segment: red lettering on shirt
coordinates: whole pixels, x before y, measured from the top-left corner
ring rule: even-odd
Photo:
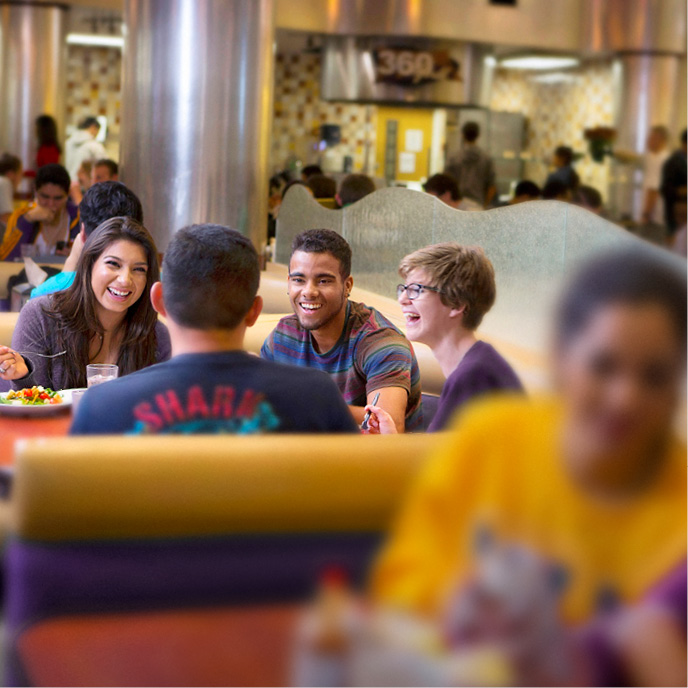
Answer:
[[[163,425],[163,422],[159,415],[153,412],[150,402],[143,402],[134,407],[133,412],[134,418],[143,423],[150,429],[154,431],[158,431],[162,429]]]
[[[215,418],[231,418],[233,414],[233,405],[235,394],[234,388],[230,386],[216,386],[214,396],[212,412],[212,416]]]
[[[174,390],[170,390],[165,393],[155,394],[155,400],[157,405],[163,418],[169,425],[176,421],[174,420],[185,421],[185,415],[179,399]]]
[[[264,398],[262,394],[257,394],[251,390],[246,390],[242,398],[236,413],[240,417],[251,417],[254,415],[257,404]]]
[[[187,414],[190,419],[199,416],[204,418],[208,418],[210,412],[202,391],[200,385],[195,385],[189,389],[187,400]]]

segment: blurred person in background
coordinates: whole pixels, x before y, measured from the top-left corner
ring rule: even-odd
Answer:
[[[573,191],[572,200],[574,204],[598,215],[602,215],[604,210],[602,197],[599,191],[593,187],[586,185],[580,185]]]
[[[22,165],[21,161],[18,157],[8,153],[4,153],[0,158],[0,224],[6,225],[10,217],[14,211],[14,195],[22,178]]]
[[[512,205],[534,200],[538,200],[541,196],[542,192],[539,186],[530,180],[521,180],[516,186],[514,190],[514,195],[510,203]]]
[[[342,180],[338,193],[334,196],[339,208],[343,208],[356,202],[362,198],[372,193],[376,190],[374,180],[363,174],[350,174]]]
[[[113,160],[105,158],[98,160],[93,164],[91,178],[91,184],[95,184],[107,181],[118,181],[119,167],[117,163]]]
[[[79,169],[84,161],[94,162],[107,157],[105,149],[96,139],[100,129],[100,124],[94,116],[87,116],[79,123],[78,128],[66,142],[65,147],[65,166],[68,171],[72,181],[78,181],[77,176]]]
[[[468,198],[461,198],[458,185],[455,179],[448,174],[438,173],[430,177],[423,185],[423,190],[427,193],[434,196],[452,208],[467,211],[473,211],[482,210],[484,207],[472,199]]]
[[[417,361],[410,342],[392,323],[375,309],[349,299],[354,282],[351,273],[351,247],[341,235],[329,229],[311,229],[294,237],[289,264],[288,291],[294,314],[281,319],[261,347],[261,357],[271,361],[325,371],[333,378],[357,423],[362,423],[365,413],[364,407],[380,394],[378,405],[390,414],[398,431],[417,429],[422,423],[420,375]]]
[[[243,346],[246,329],[256,323],[262,307],[262,298],[257,295],[260,273],[257,254],[250,240],[234,230],[219,225],[203,224],[183,228],[174,235],[165,253],[163,266],[164,280],[153,285],[151,296],[154,307],[167,320],[174,350],[172,360],[111,383],[105,393],[91,388],[81,402],[71,430],[72,434],[167,433],[213,433],[260,434],[268,432],[356,432],[356,426],[335,384],[323,372],[299,369],[262,360],[245,352]]]
[[[573,150],[568,146],[560,145],[555,150],[553,158],[553,164],[555,169],[547,178],[545,186],[553,181],[559,181],[571,193],[579,184],[579,177],[572,165],[574,156]]]
[[[302,168],[301,173],[301,180],[305,182],[312,176],[319,175],[323,175],[323,171],[321,167],[316,164],[311,164],[313,165],[308,165]]]
[[[0,347],[0,379],[11,381],[15,389],[41,385],[55,390],[86,387],[86,367],[92,363],[117,364],[121,376],[169,358],[171,350],[167,327],[158,319],[150,299],[151,286],[159,279],[158,253],[152,238],[144,226],[130,218],[117,217],[106,221],[89,237],[81,254],[73,284],[69,289],[31,300],[21,310],[13,334],[11,347]]]
[[[319,199],[334,199],[336,194],[336,184],[335,180],[324,175],[310,175],[306,183],[306,184],[313,194],[314,198]]]
[[[474,121],[464,123],[462,129],[463,145],[461,151],[454,157],[448,161],[445,172],[456,180],[459,188],[459,194],[462,199],[469,199],[484,208],[490,206],[496,193],[494,165],[489,155],[476,144],[480,134],[480,126]]]
[[[517,397],[481,402],[465,411],[416,482],[376,566],[371,584],[376,600],[384,606],[450,622],[462,611],[451,606],[470,590],[475,554],[488,533],[494,541],[525,548],[556,572],[561,590],[559,605],[561,623],[570,631],[586,624],[593,633],[584,649],[589,666],[588,685],[686,685],[686,445],[674,435],[673,423],[680,406],[686,370],[686,274],[674,258],[638,247],[596,258],[580,270],[565,292],[556,317],[553,366],[556,396],[532,401]],[[491,607],[488,598],[479,623],[489,625],[505,648],[526,630],[533,613],[503,618],[508,609]],[[555,685],[553,676],[536,679],[531,676],[524,684]],[[583,685],[582,678],[560,677],[558,685]],[[518,589],[511,601],[522,611]],[[458,626],[465,640],[472,629]]]
[[[13,260],[21,255],[21,244],[31,244],[36,246],[38,255],[68,254],[67,244],[78,235],[80,221],[78,207],[69,200],[70,178],[65,168],[58,164],[49,164],[40,168],[36,176],[36,195],[33,203],[15,211],[8,220],[0,250],[0,260]]]
[[[645,224],[665,225],[664,203],[660,192],[662,180],[662,168],[669,155],[668,145],[669,137],[668,129],[664,126],[660,125],[651,127],[647,140],[647,152],[644,159],[643,194],[643,203],[640,221]]]
[[[92,185],[92,165],[91,161],[84,161],[80,166],[77,175],[77,180],[72,182],[70,186],[70,197],[74,204],[78,206],[81,202],[84,194]]]
[[[45,114],[36,118],[35,122],[37,142],[38,144],[36,160],[37,168],[38,169],[47,164],[55,164],[59,163],[62,150],[58,140],[57,127],[55,120],[52,116]]]
[[[397,296],[407,323],[406,337],[430,347],[446,378],[435,415],[427,430],[431,432],[444,430],[458,410],[466,403],[482,395],[503,391],[522,392],[523,388],[519,378],[505,359],[488,343],[477,339],[475,332],[487,312],[491,309],[496,297],[496,286],[493,266],[481,248],[449,242],[423,248],[403,258],[399,267],[399,273],[406,283],[398,285]],[[395,428],[388,414],[376,406],[368,406],[371,412],[370,427],[373,432],[394,433]]]
[[[680,228],[686,225],[686,214],[688,171],[688,155],[687,132],[684,128],[681,138],[681,147],[672,153],[662,167],[661,190],[665,211],[665,219],[670,241]]]
[[[119,182],[103,182],[93,185],[86,193],[79,208],[80,216],[80,230],[74,241],[69,255],[66,260],[62,271],[58,274],[51,277],[32,290],[31,298],[49,294],[69,288],[74,280],[79,259],[87,238],[93,233],[100,224],[114,217],[130,217],[143,225],[143,210],[139,199],[133,192]]]
[[[555,179],[547,181],[542,190],[542,200],[556,200],[566,202],[570,201],[571,197],[571,193],[569,189],[562,181]]]

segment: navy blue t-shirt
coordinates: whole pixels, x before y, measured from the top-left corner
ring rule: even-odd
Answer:
[[[236,434],[320,432],[357,432],[357,427],[338,389],[325,373],[266,361],[242,351],[215,353],[183,354],[161,363],[89,389],[80,402],[69,434],[155,434],[231,433]]]
[[[523,387],[518,377],[507,361],[487,342],[477,341],[468,351],[455,369],[446,380],[442,390],[436,413],[428,428],[429,433],[445,429],[457,410],[468,401],[486,393],[502,391],[510,391],[523,392]]]

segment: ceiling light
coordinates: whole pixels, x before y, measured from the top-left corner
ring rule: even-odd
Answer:
[[[122,36],[117,36],[94,34],[89,34],[71,33],[67,35],[67,43],[73,45],[93,46],[122,48],[124,44],[124,40]]]
[[[529,77],[531,81],[539,83],[551,84],[564,83],[575,83],[579,78],[571,74],[567,74],[562,72],[553,72],[530,77]]]
[[[500,62],[501,67],[509,69],[536,70],[540,70],[561,69],[574,67],[580,65],[580,59],[573,57],[546,55],[526,55],[503,58]]]

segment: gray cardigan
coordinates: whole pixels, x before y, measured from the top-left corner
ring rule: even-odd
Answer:
[[[59,349],[55,329],[55,321],[45,314],[43,308],[48,305],[52,296],[47,295],[28,301],[20,312],[12,337],[12,348],[19,352],[26,351],[50,354],[59,353]],[[27,376],[12,381],[12,386],[17,389],[39,385],[56,390],[64,389],[67,383],[64,356],[49,359],[22,353],[29,372]],[[156,327],[157,346],[156,351],[156,362],[161,362],[169,359],[171,354],[171,346],[169,334],[165,325],[158,320]]]

